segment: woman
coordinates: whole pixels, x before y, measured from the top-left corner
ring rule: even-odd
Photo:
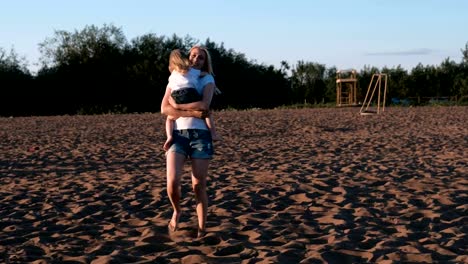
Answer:
[[[192,168],[191,179],[196,201],[196,209],[198,220],[198,237],[204,236],[207,215],[208,201],[206,189],[206,180],[208,173],[209,163],[213,155],[212,137],[204,120],[207,114],[215,90],[215,86],[210,56],[206,48],[195,46],[189,51],[189,59],[192,67],[208,73],[208,74],[200,78],[197,89],[203,97],[202,101],[196,103],[186,104],[176,104],[171,97],[171,89],[167,86],[161,105],[161,113],[175,120],[175,124],[173,132],[173,142],[166,155],[167,163],[167,192],[174,211],[168,226],[171,231],[177,230],[178,224],[181,214],[180,202],[181,196],[180,182],[184,164],[186,159],[190,157]]]

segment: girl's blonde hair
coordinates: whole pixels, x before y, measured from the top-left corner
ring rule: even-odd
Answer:
[[[201,69],[202,72],[206,72],[211,75],[214,76],[213,70],[211,57],[209,52],[208,52],[207,48],[197,45],[195,46],[194,46],[189,50],[189,54],[191,54],[193,50],[198,49],[202,50],[205,54],[206,55],[205,62]]]
[[[178,49],[174,49],[176,50],[171,51],[169,59],[169,71],[171,72],[174,70],[183,74],[187,73],[190,67],[190,63],[189,59],[183,56],[181,51]]]

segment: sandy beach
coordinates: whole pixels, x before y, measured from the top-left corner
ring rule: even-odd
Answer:
[[[165,157],[162,147],[165,140],[164,119],[159,113],[118,115],[30,117],[0,118],[0,263],[331,263],[468,263],[468,107],[387,107],[381,115],[360,116],[358,108],[288,109],[214,112],[214,120],[224,141],[215,143],[216,155],[211,164],[208,182],[209,208],[206,237],[196,239],[196,218],[188,162],[182,179],[183,213],[179,231],[169,234],[167,225],[172,213],[165,188]]]

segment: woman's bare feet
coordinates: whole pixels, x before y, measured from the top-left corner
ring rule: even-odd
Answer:
[[[168,229],[172,232],[173,232],[177,231],[178,225],[180,218],[180,213],[178,213],[174,212],[170,221],[168,225]]]
[[[205,230],[199,229],[198,228],[197,238],[201,238],[205,236],[206,232]]]

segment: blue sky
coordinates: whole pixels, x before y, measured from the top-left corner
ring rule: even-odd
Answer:
[[[419,63],[426,65],[439,65],[446,57],[460,63],[462,56],[461,50],[468,41],[468,0],[357,0],[353,1],[329,0],[243,0],[171,1],[143,0],[139,1],[107,0],[85,0],[75,1],[53,0],[17,0],[13,1],[2,1],[0,21],[0,47],[8,51],[12,48],[21,56],[25,56],[33,72],[40,56],[38,44],[54,35],[55,30],[76,31],[90,25],[100,26],[111,24],[121,28],[128,40],[149,33],[169,37],[175,34],[180,37],[188,35],[203,42],[208,38],[219,44],[224,43],[224,47],[245,54],[248,59],[267,65],[273,65],[278,68],[283,59],[293,66],[300,60],[319,63],[340,69],[354,68],[360,70],[366,65],[379,67],[395,67],[400,65],[409,71]]]

